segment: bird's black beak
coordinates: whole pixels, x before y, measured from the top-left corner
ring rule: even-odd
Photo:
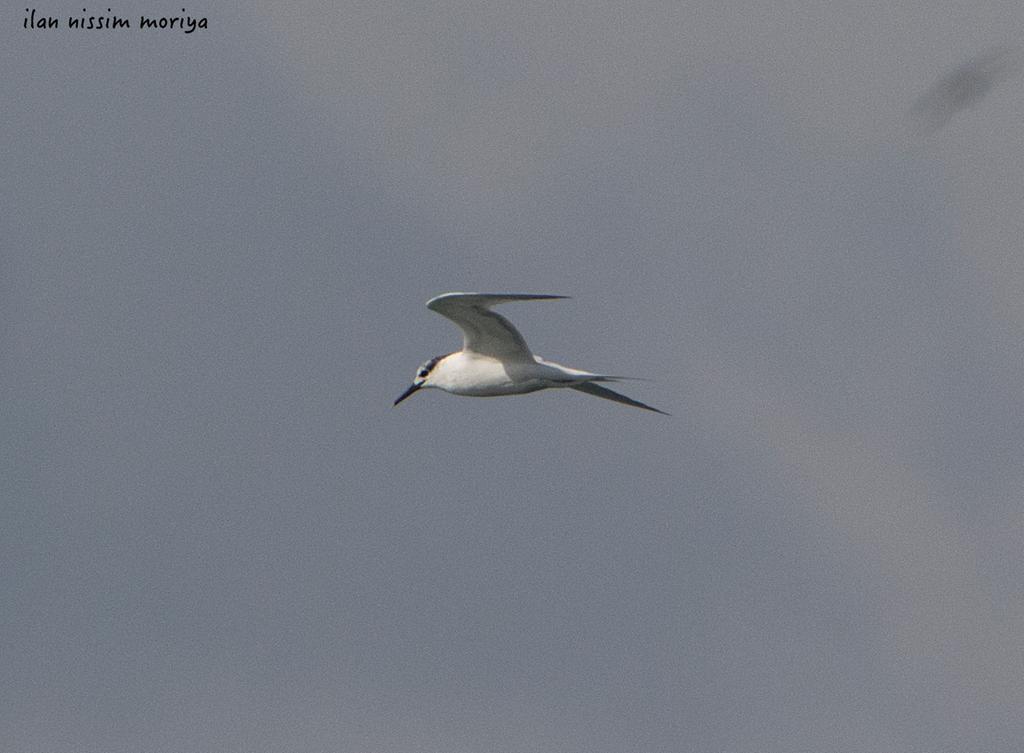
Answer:
[[[421,388],[422,385],[414,383],[407,389],[394,401],[393,406],[397,406],[401,402],[410,396]]]

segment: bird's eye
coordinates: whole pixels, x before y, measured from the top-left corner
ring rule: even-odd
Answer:
[[[428,372],[425,370],[421,370],[417,373],[419,378],[424,378],[426,377]]]

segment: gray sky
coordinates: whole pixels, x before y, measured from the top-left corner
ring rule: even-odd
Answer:
[[[187,11],[210,20],[206,31],[23,30],[21,6],[6,9],[2,26],[0,379],[5,414],[0,441],[0,748],[15,753],[148,751],[567,752],[1017,751],[1024,736],[1024,391],[1024,210],[1024,91],[1012,77],[928,135],[907,124],[914,101],[965,60],[1024,37],[1020,3],[916,3],[538,3],[496,8],[477,3],[221,4]],[[675,415],[668,419],[571,392],[479,401],[429,391],[391,409],[420,362],[458,346],[456,330],[422,303],[449,289],[557,293],[574,299],[506,307],[537,353],[573,366],[650,377],[628,393]],[[79,6],[34,6],[62,18]],[[134,20],[142,8],[109,6]]]

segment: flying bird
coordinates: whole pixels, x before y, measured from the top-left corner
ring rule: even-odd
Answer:
[[[395,406],[422,388],[437,388],[453,394],[467,396],[500,396],[528,393],[549,388],[569,388],[588,394],[665,415],[669,414],[616,392],[598,383],[616,382],[623,378],[577,370],[547,361],[532,353],[522,335],[507,319],[490,309],[497,304],[519,301],[563,299],[568,296],[524,294],[490,294],[454,292],[440,295],[428,301],[427,307],[452,321],[462,330],[464,337],[462,350],[434,357],[418,368],[411,386],[394,401]]]
[[[1006,46],[994,48],[972,58],[942,78],[922,95],[913,106],[912,115],[930,132],[937,131],[946,125],[954,115],[961,111],[975,106],[999,83],[1012,77],[1021,70],[1022,60],[1019,50]]]

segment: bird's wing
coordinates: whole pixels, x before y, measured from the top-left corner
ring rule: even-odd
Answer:
[[[592,382],[583,382],[583,383],[571,385],[571,388],[588,394],[651,411],[664,415],[670,415],[670,414],[625,396],[610,389],[601,386]]]
[[[974,106],[997,84],[1019,73],[1024,67],[1024,56],[1019,49],[1007,46],[994,48],[967,61],[941,79],[924,93],[914,104],[910,113],[931,131],[939,130],[959,111]]]
[[[532,360],[533,356],[520,332],[505,318],[489,309],[496,304],[515,301],[559,299],[567,296],[524,294],[445,293],[428,301],[427,307],[454,322],[464,333],[463,350],[501,359]]]

